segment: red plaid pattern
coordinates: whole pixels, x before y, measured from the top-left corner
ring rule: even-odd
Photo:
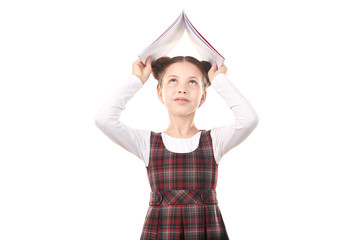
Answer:
[[[229,239],[225,227],[220,210],[217,204],[216,194],[217,172],[218,167],[213,154],[212,142],[210,131],[206,131],[202,130],[199,145],[195,151],[188,153],[176,153],[168,151],[165,147],[162,140],[161,133],[157,133],[151,132],[151,143],[149,164],[147,170],[149,180],[152,192],[151,193],[149,206],[144,223],[141,236],[141,240],[178,240],[182,239],[191,240],[224,240]]]
[[[217,204],[216,194],[216,190],[208,190],[194,189],[192,190],[180,190],[162,191],[157,191],[151,192],[150,199],[150,206],[157,206],[161,205],[162,206],[177,205],[204,204]]]

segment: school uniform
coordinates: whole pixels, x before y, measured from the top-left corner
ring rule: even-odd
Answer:
[[[116,91],[104,104],[96,115],[96,124],[101,131],[116,143],[134,154],[145,163],[151,189],[149,207],[145,219],[140,239],[144,240],[149,239],[167,240],[186,239],[229,239],[216,197],[216,188],[219,162],[223,155],[243,141],[253,130],[257,126],[258,119],[256,114],[250,105],[224,74],[220,74],[214,78],[211,86],[222,96],[232,111],[235,119],[234,123],[228,126],[213,128],[209,130],[202,130],[190,138],[184,139],[171,137],[164,132],[156,132],[130,128],[120,121],[121,112],[125,109],[126,104],[143,85],[137,77],[133,76],[123,83]]]

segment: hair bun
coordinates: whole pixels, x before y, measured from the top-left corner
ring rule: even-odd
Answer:
[[[159,80],[161,76],[160,76],[163,71],[165,66],[169,64],[168,63],[171,59],[170,57],[166,56],[164,56],[152,62],[151,66],[152,68],[152,73],[155,79],[158,80]]]
[[[212,66],[210,62],[206,61],[201,61],[201,63],[205,72],[208,73]]]

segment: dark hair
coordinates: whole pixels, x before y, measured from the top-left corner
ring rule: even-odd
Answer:
[[[164,74],[165,71],[167,67],[174,63],[181,62],[188,62],[194,64],[201,72],[203,76],[203,88],[206,89],[211,84],[208,75],[208,71],[210,70],[211,66],[210,62],[204,61],[200,61],[193,57],[189,56],[178,56],[171,58],[166,56],[158,59],[153,62],[152,63],[152,73],[155,79],[159,81],[157,86],[158,88],[162,86],[162,81]]]

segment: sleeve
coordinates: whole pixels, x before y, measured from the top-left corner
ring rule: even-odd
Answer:
[[[98,111],[95,118],[95,124],[103,133],[113,141],[128,151],[136,155],[140,159],[144,161],[147,167],[150,144],[150,131],[130,128],[120,121],[120,116],[127,103],[144,84],[134,75],[122,83],[122,84],[108,99]]]
[[[258,117],[254,110],[249,103],[227,77],[225,74],[220,74],[214,78],[211,85],[214,89],[225,101],[228,106],[232,111],[234,116],[234,121],[230,126],[219,127],[211,129],[211,136],[213,140],[213,144],[215,157],[217,164],[225,154],[230,150],[238,145],[248,137],[258,124]]]

